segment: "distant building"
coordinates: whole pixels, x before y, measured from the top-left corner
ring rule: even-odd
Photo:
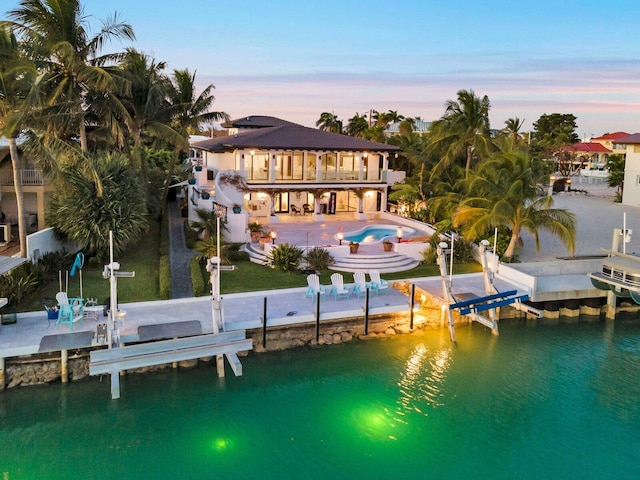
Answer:
[[[413,120],[413,132],[420,134],[426,133],[430,130],[431,122],[420,120]],[[385,130],[384,133],[387,136],[391,136],[400,135],[400,124],[403,122],[391,122]]]
[[[621,137],[614,141],[614,150],[625,150],[625,164],[624,185],[622,203],[626,205],[636,206],[640,206],[640,133],[633,134]]]

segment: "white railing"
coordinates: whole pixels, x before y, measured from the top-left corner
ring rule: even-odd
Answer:
[[[26,186],[36,186],[43,185],[44,183],[42,170],[38,169],[24,169],[19,171],[21,185]],[[0,172],[0,183],[4,186],[10,186],[14,185],[13,170],[9,169],[5,169]]]

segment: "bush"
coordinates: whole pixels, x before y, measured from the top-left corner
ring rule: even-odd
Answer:
[[[43,255],[38,262],[42,267],[44,271],[45,278],[58,278],[58,272],[68,270],[73,265],[74,257],[65,249],[62,250],[49,252]]]
[[[184,224],[185,242],[188,249],[194,249],[195,245],[198,240],[198,235],[197,231],[190,227],[188,220],[184,220]]]
[[[0,277],[0,296],[8,298],[8,304],[13,307],[21,303],[24,297],[30,293],[35,291],[39,284],[43,279],[45,270],[43,266],[34,264],[28,262],[10,272],[5,274]]]
[[[304,256],[304,259],[307,263],[310,269],[316,270],[320,271],[328,269],[328,266],[334,263],[334,259],[332,255],[325,248],[319,247],[314,247],[309,249]]]
[[[286,243],[282,243],[270,251],[267,257],[268,265],[278,270],[290,272],[296,270],[303,257],[303,251],[296,246]]]
[[[159,259],[159,295],[161,299],[171,299],[171,273],[169,255],[161,255]]]
[[[190,270],[192,282],[193,292],[194,296],[202,296],[206,294],[206,286],[203,275],[201,266],[198,257],[192,257],[190,264]]]

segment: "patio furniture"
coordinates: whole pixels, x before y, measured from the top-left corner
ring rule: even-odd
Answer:
[[[378,270],[370,270],[369,273],[370,280],[369,285],[371,289],[376,291],[377,294],[389,292],[389,285],[388,281],[380,278],[380,274]]]
[[[308,286],[307,290],[305,294],[305,298],[311,297],[314,302],[318,293],[322,294],[326,294],[326,288],[320,284],[320,280],[318,274],[312,274],[307,276],[307,280]]]
[[[359,298],[362,296],[366,295],[366,291],[369,286],[365,280],[365,272],[353,272],[354,285],[353,290]]]
[[[299,215],[303,212],[297,206],[293,205],[291,205],[291,210],[292,214]]]
[[[312,214],[314,213],[314,211],[312,207],[307,203],[306,203],[302,205],[303,209],[303,213],[306,215],[307,213]]]
[[[99,316],[103,311],[103,305],[98,306],[98,302],[96,298],[87,298],[84,304],[83,313],[84,319],[89,319],[97,321]]]
[[[335,300],[341,297],[345,298],[349,298],[351,294],[350,288],[344,286],[344,282],[343,275],[339,273],[335,273],[331,275],[331,281],[332,285],[329,294],[334,296]]]
[[[70,331],[73,331],[73,324],[76,322],[81,322],[83,318],[83,298],[68,298],[67,293],[65,292],[58,292],[56,295],[56,300],[58,303],[59,312],[58,319],[56,323],[56,330],[60,324],[68,324]]]

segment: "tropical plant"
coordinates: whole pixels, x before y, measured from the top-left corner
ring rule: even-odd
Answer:
[[[203,234],[203,240],[214,239],[217,237],[217,225],[219,216],[215,211],[211,209],[198,208],[194,211],[199,219],[191,223],[191,226],[198,231],[198,234]],[[221,230],[226,230],[226,221],[221,217],[219,220]]]
[[[303,251],[294,245],[283,243],[270,250],[267,256],[267,261],[268,265],[278,270],[289,272],[297,270],[299,264],[303,257]]]
[[[342,133],[342,121],[332,112],[323,112],[320,117],[316,122],[316,126],[321,130],[333,133]]]
[[[328,269],[329,265],[333,264],[335,260],[328,250],[324,248],[316,246],[310,249],[305,253],[303,257],[310,269],[320,271]]]
[[[625,159],[623,156],[615,154],[607,157],[606,167],[609,172],[607,180],[608,186],[617,188],[616,194],[620,197],[620,202],[623,194],[624,182]]]
[[[532,234],[539,250],[539,231],[546,230],[558,236],[566,245],[573,255],[575,248],[575,215],[567,210],[552,208],[553,200],[551,196],[537,197],[533,183],[530,162],[526,154],[518,152],[497,152],[485,161],[470,179],[466,186],[466,197],[459,204],[452,219],[454,226],[461,226],[466,239],[475,240],[495,227],[508,227],[511,231],[511,238],[504,256],[507,261],[513,257],[517,245],[521,240],[520,236],[523,229],[528,231]]]
[[[70,240],[78,242],[83,250],[90,256],[96,255],[100,258],[107,258],[109,243],[108,231],[113,231],[115,252],[119,252],[148,229],[144,191],[141,187],[138,176],[134,175],[125,156],[117,153],[104,153],[89,156],[83,165],[68,164],[63,167],[62,174],[58,179],[58,184],[51,194],[47,217],[49,224]]]
[[[472,90],[459,90],[457,94],[457,100],[447,100],[445,114],[432,124],[430,136],[430,150],[441,155],[441,159],[434,171],[434,174],[447,167],[460,157],[464,158],[465,172],[465,177],[469,176],[473,162],[486,155],[494,149],[491,139],[489,118],[490,102],[487,96],[479,99]]]
[[[102,22],[102,29],[94,36],[90,36],[88,22],[79,0],[20,0],[18,8],[9,11],[8,16],[13,22],[15,30],[32,44],[43,51],[44,72],[49,88],[49,104],[53,113],[63,113],[55,118],[71,124],[79,138],[82,152],[88,152],[87,133],[85,119],[87,112],[85,108],[85,97],[90,90],[105,92],[114,91],[116,83],[104,65],[119,59],[119,54],[108,54],[99,56],[102,47],[111,39],[120,39],[135,40],[135,35],[131,26],[119,20],[117,14]],[[53,115],[49,117],[53,123]]]
[[[357,112],[353,117],[349,119],[345,131],[348,135],[356,137],[363,137],[365,133],[369,128],[368,121],[364,115],[359,115]]]

